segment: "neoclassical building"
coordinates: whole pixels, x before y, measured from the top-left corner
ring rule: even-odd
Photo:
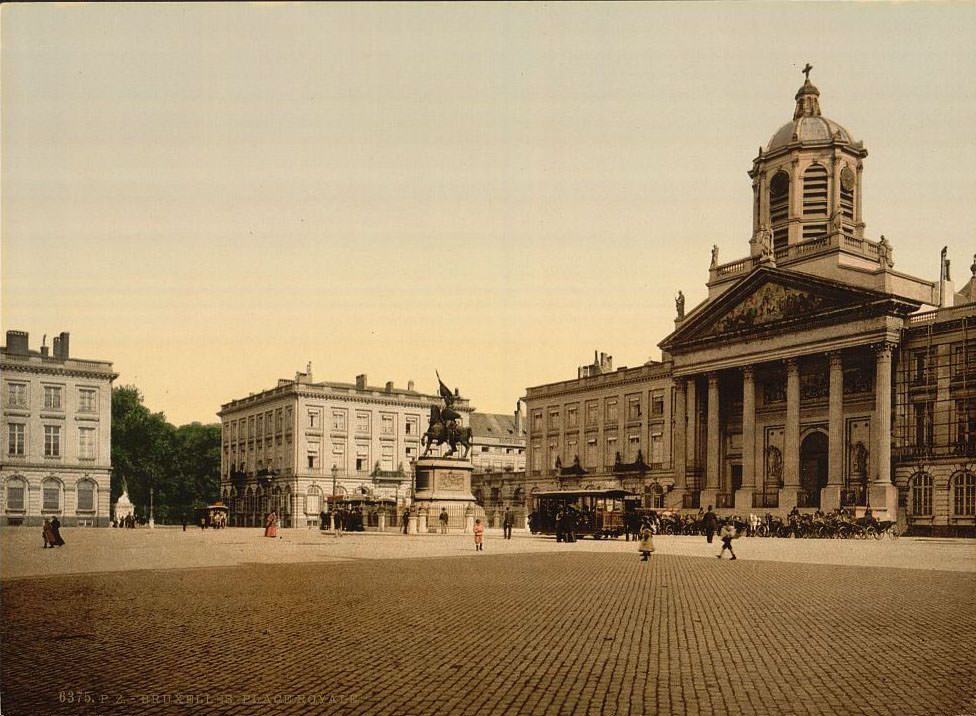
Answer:
[[[648,493],[649,500],[670,508],[695,510],[708,505],[741,513],[869,506],[877,517],[909,521],[918,531],[972,531],[976,498],[976,297],[973,277],[957,293],[944,250],[939,280],[920,279],[895,269],[893,249],[885,237],[868,238],[862,212],[862,181],[867,150],[843,126],[821,115],[818,90],[807,78],[796,94],[794,114],[758,153],[749,172],[753,190],[752,232],[746,255],[724,263],[713,246],[706,300],[686,312],[679,293],[674,331],[660,342],[662,362],[614,372],[603,357],[580,369],[577,380],[527,389],[529,436],[529,490],[552,489],[570,477],[578,484],[627,487]]]
[[[28,332],[6,331],[6,345],[0,348],[0,371],[2,375],[2,432],[5,442],[0,474],[1,493],[0,524],[7,526],[39,526],[47,518],[57,517],[64,526],[108,526],[110,519],[111,440],[111,385],[117,375],[108,361],[74,358],[69,355],[69,335],[66,331],[54,338],[50,350],[45,340],[39,350],[30,350]]]
[[[285,527],[316,526],[330,494],[351,498],[389,499],[399,507],[408,503],[412,494],[413,463],[423,452],[421,438],[429,427],[431,407],[443,405],[441,396],[417,393],[411,380],[405,390],[388,381],[383,387],[368,385],[366,375],[359,375],[354,383],[314,382],[310,367],[293,379],[280,379],[275,387],[224,404],[218,414],[222,424],[221,498],[230,509],[230,524],[237,526],[259,526],[267,512],[276,511]],[[471,409],[467,400],[458,396],[455,406],[467,426]],[[446,448],[434,448],[430,454],[437,455]]]
[[[512,414],[496,414],[473,412],[471,416],[472,442],[471,460],[474,470],[472,476],[472,493],[477,501],[484,509],[490,527],[500,526],[505,508],[511,509],[516,526],[523,526],[526,513],[524,486],[525,478],[526,436],[524,415],[520,401]]]

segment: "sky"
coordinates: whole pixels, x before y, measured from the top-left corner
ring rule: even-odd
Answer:
[[[176,424],[216,421],[221,404],[273,386],[311,363],[314,380],[384,383],[436,393],[436,371],[482,412],[510,413],[527,387],[568,379],[599,350],[613,355],[615,368],[661,358],[657,344],[674,328],[674,295],[682,289],[691,308],[705,298],[711,246],[719,245],[721,263],[747,256],[751,227],[751,161],[779,127],[790,120],[807,61],[824,113],[866,145],[863,200],[867,238],[886,236],[894,248],[895,270],[937,280],[940,249],[947,245],[957,287],[967,280],[976,246],[976,3],[592,3],[211,4],[5,4],[0,7],[0,211],[3,328],[29,331],[31,348],[69,330],[72,356],[112,361],[120,385],[136,385],[148,406]]]

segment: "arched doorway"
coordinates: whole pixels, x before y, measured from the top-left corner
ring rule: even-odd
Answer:
[[[807,498],[806,505],[812,507],[819,507],[821,490],[827,485],[828,463],[828,437],[822,432],[816,431],[811,433],[801,442],[800,453],[800,480],[802,489],[806,492]]]

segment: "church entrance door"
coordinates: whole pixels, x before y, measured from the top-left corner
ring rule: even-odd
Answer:
[[[800,450],[800,480],[802,489],[806,493],[802,506],[813,507],[819,507],[821,490],[827,485],[828,462],[828,438],[823,432],[812,432],[803,440]]]

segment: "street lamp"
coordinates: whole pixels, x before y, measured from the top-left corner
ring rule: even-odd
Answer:
[[[336,464],[333,464],[331,469],[332,479],[332,491],[330,503],[330,530],[334,532],[335,530],[335,513],[336,485],[338,469]]]
[[[153,486],[150,489],[150,504],[149,525],[150,529],[154,529],[154,524],[153,501]]]

